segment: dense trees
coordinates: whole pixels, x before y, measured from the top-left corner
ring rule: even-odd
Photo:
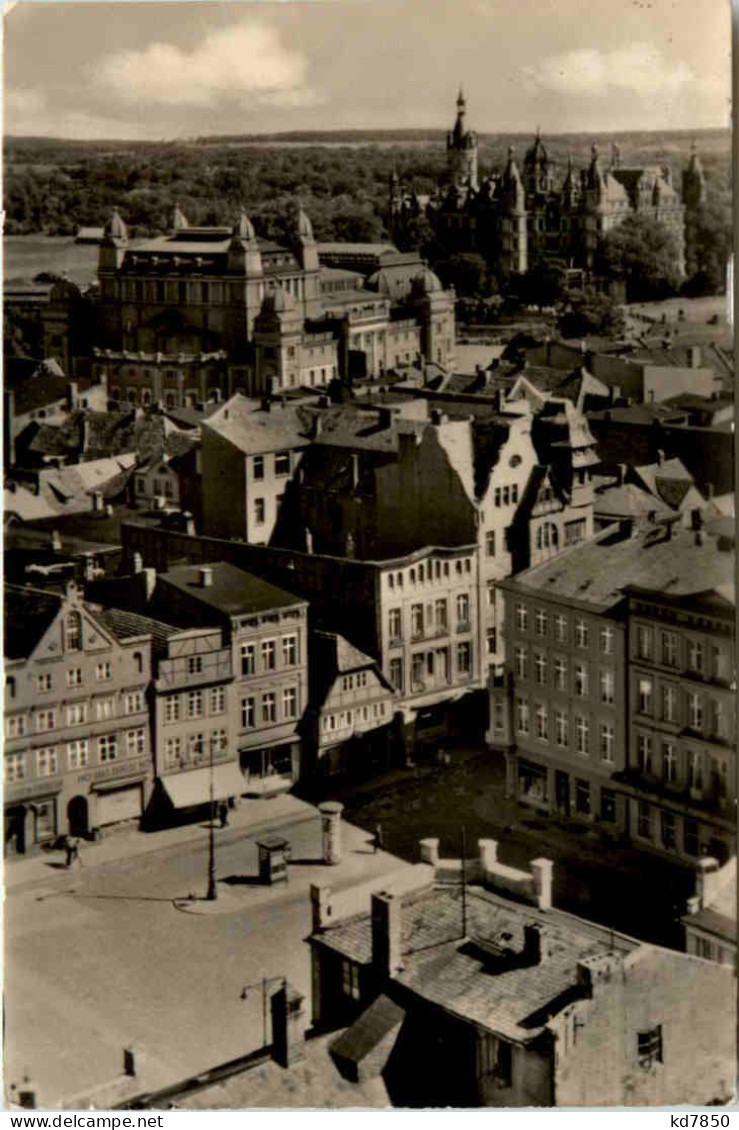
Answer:
[[[621,337],[625,331],[625,320],[621,308],[608,296],[592,292],[587,292],[570,300],[564,307],[558,319],[557,328],[563,338],[583,338],[590,335],[610,337]]]
[[[641,215],[631,215],[605,235],[598,245],[595,265],[596,271],[606,277],[625,283],[627,302],[657,300],[674,293],[681,281],[678,267],[679,249],[675,235],[658,221]]]
[[[102,225],[114,206],[120,209],[135,238],[166,230],[177,202],[193,224],[231,224],[239,208],[246,207],[261,234],[276,239],[285,238],[298,197],[310,215],[319,240],[371,241],[387,238],[388,181],[395,170],[405,186],[427,195],[444,176],[446,162],[443,135],[408,131],[388,136],[384,143],[371,144],[371,134],[353,134],[296,139],[297,145],[252,143],[244,139],[205,139],[195,143],[68,142],[45,139],[7,139],[5,145],[5,234],[45,233],[71,235],[82,225]],[[707,203],[689,221],[686,293],[712,292],[723,287],[726,261],[731,242],[731,197],[728,134],[719,130],[702,136],[699,147],[707,182]],[[632,219],[608,235],[600,250],[599,265],[605,273],[625,280],[630,297],[659,297],[676,284],[674,250],[658,227]],[[478,255],[454,255],[440,247],[424,214],[412,221],[402,250],[418,249],[446,281],[453,283],[462,297],[494,293],[497,284]],[[641,135],[621,140],[634,164],[670,163],[676,173],[686,160],[690,136]],[[501,292],[526,304],[551,305],[561,299],[558,272],[543,263],[523,279],[499,279]],[[480,174],[503,167],[509,141],[515,143],[519,164],[531,138],[480,137]],[[569,150],[577,167],[588,163],[590,138],[561,136],[546,142],[554,165],[562,169]]]

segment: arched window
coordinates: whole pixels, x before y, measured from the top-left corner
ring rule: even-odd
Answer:
[[[537,549],[550,548],[557,548],[559,540],[559,533],[556,525],[552,523],[545,523],[538,529],[536,542]]]
[[[65,649],[69,651],[81,650],[82,646],[82,619],[80,613],[76,611],[72,611],[67,614],[65,622]]]

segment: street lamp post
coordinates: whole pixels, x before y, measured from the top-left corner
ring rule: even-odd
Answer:
[[[215,850],[214,827],[215,814],[214,805],[214,761],[213,757],[214,747],[214,741],[211,737],[209,744],[209,783],[210,805],[209,835],[208,846],[208,881],[206,899],[213,902],[218,898],[215,870]]]

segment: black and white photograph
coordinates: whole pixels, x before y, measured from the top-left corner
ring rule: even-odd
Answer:
[[[5,7],[3,34],[4,871],[2,1103],[32,1126],[33,1112],[127,1112],[143,1128],[199,1111],[208,1128],[232,1111],[505,1111],[709,1109],[707,1126],[729,1126],[737,1098],[737,815],[731,3],[727,0],[274,0],[163,2],[23,0]]]

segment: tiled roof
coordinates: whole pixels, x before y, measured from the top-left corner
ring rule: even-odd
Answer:
[[[310,441],[316,411],[302,405],[283,404],[273,405],[268,412],[256,401],[250,400],[237,394],[220,407],[220,411],[212,416],[204,426],[213,430],[246,454],[257,454],[305,447]]]
[[[461,891],[455,887],[437,887],[402,896],[401,941],[402,969],[394,979],[421,998],[510,1039],[522,1040],[534,1038],[546,1024],[548,1007],[577,988],[577,962],[614,951],[628,956],[640,945],[636,941],[553,909],[544,912],[509,901],[473,885],[467,888],[466,937],[463,933]],[[311,940],[361,964],[371,962],[371,917],[366,912],[329,926]],[[538,964],[522,959],[525,925],[539,925],[545,938],[548,956]]]
[[[3,606],[4,624],[4,657],[9,660],[24,658],[30,655],[62,607],[62,600],[60,596],[26,586],[5,585]]]
[[[676,530],[668,539],[666,531],[650,531],[638,537],[616,541],[607,530],[590,541],[565,551],[546,563],[532,567],[503,583],[505,587],[521,588],[579,603],[591,605],[603,610],[614,607],[622,600],[625,586],[632,585],[655,591],[660,591],[673,598],[711,591],[733,583],[733,555],[718,551],[716,539],[706,535],[700,545],[692,531]]]
[[[158,580],[165,587],[170,586],[198,601],[228,615],[249,614],[304,603],[301,598],[229,563],[215,562],[208,566],[212,571],[212,584],[204,588],[201,582],[200,566],[179,566],[159,575]],[[166,595],[157,598],[157,606],[166,607]]]
[[[653,514],[657,517],[664,516],[672,513],[671,508],[659,498],[654,496],[632,483],[627,483],[622,485],[610,487],[596,494],[594,501],[594,514],[615,518],[623,516],[639,516]]]
[[[91,605],[87,605],[101,624],[118,639],[122,641],[143,635],[149,634],[158,649],[163,648],[169,638],[179,633],[181,629],[152,618],[122,609],[112,608],[101,609]]]

